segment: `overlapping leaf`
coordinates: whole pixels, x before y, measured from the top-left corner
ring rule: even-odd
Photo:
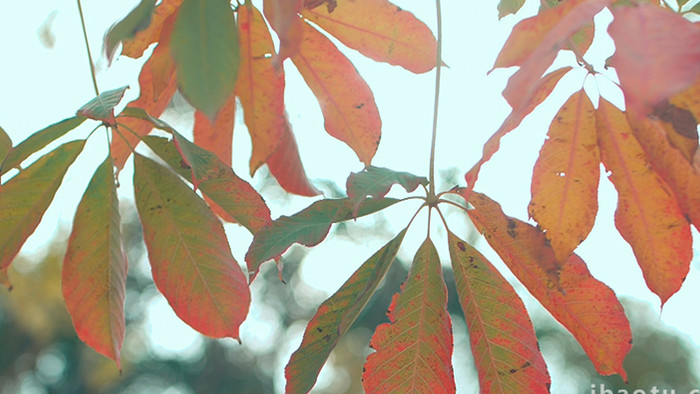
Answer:
[[[170,51],[173,59],[177,66],[177,78],[180,91],[193,107],[204,112],[212,121],[234,90],[240,61],[238,34],[229,0],[184,0],[177,15],[170,42]]]
[[[301,211],[291,216],[282,216],[257,232],[245,258],[250,272],[255,274],[263,262],[280,257],[293,243],[309,246],[314,246],[321,242],[327,235],[332,224],[375,213],[398,202],[399,200],[387,198],[383,199],[367,199],[361,203],[356,215],[353,214],[354,210],[352,201],[346,197],[342,199],[326,199],[318,201]]]
[[[2,127],[0,127],[0,166],[4,162],[9,153],[12,148],[12,142],[10,138]]]
[[[381,121],[372,91],[351,63],[329,39],[305,22],[303,28],[303,39],[299,50],[291,59],[318,100],[324,116],[326,131],[332,136],[344,142],[354,150],[361,162],[369,166],[378,146],[381,133]]]
[[[612,290],[604,284],[592,277],[584,261],[574,253],[564,264],[557,263],[553,251],[547,244],[544,234],[532,226],[517,219],[506,216],[497,203],[481,193],[473,192],[464,197],[476,208],[469,211],[469,215],[476,226],[484,235],[489,244],[498,254],[517,278],[560,323],[572,333],[589,357],[599,373],[606,375],[619,373],[624,379],[626,375],[622,365],[623,360],[631,348],[631,331],[623,309]],[[555,268],[553,272],[559,286],[543,268],[548,266]]]
[[[420,185],[426,186],[428,183],[428,179],[424,177],[420,177],[407,172],[400,172],[381,167],[369,166],[360,172],[351,174],[346,181],[346,188],[348,196],[356,207],[365,197],[382,198],[388,193],[392,186],[396,184],[400,185],[408,192],[412,192]]]
[[[680,288],[690,268],[690,261],[692,257],[692,240],[689,224],[677,204],[674,196],[665,183],[651,168],[645,157],[644,152],[631,131],[624,113],[602,98],[596,115],[602,160],[607,170],[611,172],[610,179],[615,186],[619,194],[615,220],[616,226],[622,236],[631,245],[649,288],[660,297],[662,304]]]
[[[268,169],[284,190],[291,193],[303,196],[314,196],[320,193],[309,180],[307,176],[300,158],[297,144],[294,136],[291,131],[289,123],[285,115],[281,137],[273,153],[267,160]]]
[[[669,141],[675,148],[679,150],[688,161],[692,163],[698,150],[698,129],[697,131],[698,122],[691,110],[681,107],[679,107],[665,100],[655,107],[653,115],[661,121],[665,127]]]
[[[216,154],[226,165],[231,166],[232,160],[232,152],[233,132],[235,116],[235,94],[232,94],[218,113],[213,121],[208,118],[202,111],[195,111],[194,129],[193,127],[194,142],[201,147]]]
[[[338,1],[334,7],[329,7],[325,3],[312,8],[303,10],[302,15],[351,48],[374,60],[400,66],[416,73],[427,72],[436,66],[437,43],[430,29],[410,12],[403,10],[386,0],[355,0],[353,1]]]
[[[316,313],[307,326],[300,347],[293,353],[285,371],[285,376],[287,380],[286,393],[307,393],[314,385],[319,372],[333,349],[341,338],[350,328],[370,299],[385,276],[398,251],[406,233],[405,229],[362,264],[354,274],[342,285],[338,291],[320,305]]]
[[[87,188],[77,209],[62,269],[62,293],[76,332],[81,340],[100,353],[115,360],[120,369],[120,356],[125,330],[124,305],[126,287],[127,263],[121,236],[119,206],[115,182],[113,160],[110,156],[98,167]]]
[[[104,46],[107,57],[110,61],[114,56],[117,45],[124,40],[132,38],[139,32],[144,30],[150,25],[152,15],[154,11],[156,0],[142,0],[126,17],[115,24],[110,28],[105,36]]]
[[[114,115],[114,107],[119,104],[128,86],[123,87],[103,92],[80,108],[75,115],[104,122],[112,126],[116,123]]]
[[[7,270],[10,264],[28,237],[34,231],[52,200],[67,170],[81,152],[86,141],[80,140],[66,143],[58,147],[40,158],[30,166],[2,185],[0,189],[0,250],[0,276],[5,284],[9,284],[7,277]]]
[[[174,18],[183,0],[162,0],[155,8],[150,24],[143,30],[137,32],[134,37],[123,40],[122,55],[134,58],[141,57],[149,45],[157,41],[163,42],[163,35],[161,34],[164,29],[169,30],[168,24],[172,25]]]
[[[499,18],[500,19],[510,14],[514,14],[521,9],[525,2],[525,0],[500,0],[498,4]]]
[[[202,200],[173,173],[155,162],[137,154],[135,158],[134,186],[136,203],[143,229],[144,237],[152,269],[155,284],[181,319],[201,333],[213,337],[228,337],[238,338],[240,325],[247,315],[250,302],[250,294],[245,276],[232,255],[221,224]]]
[[[402,287],[401,293],[394,296],[388,313],[390,322],[378,326],[369,345],[377,351],[368,356],[363,375],[363,385],[366,392],[454,393],[456,391],[451,360],[453,345],[450,316],[447,311],[447,291],[442,274],[442,269],[437,251],[428,237],[417,251],[406,282]]]
[[[532,192],[532,199],[528,208],[529,213],[546,233],[558,261],[565,261],[578,245],[586,238],[593,227],[598,207],[597,198],[600,156],[597,143],[596,123],[593,106],[583,89],[571,97],[558,112],[549,128],[548,138],[542,148],[534,169],[531,188]]]
[[[304,0],[263,0],[263,8],[265,16],[270,25],[275,31],[280,41],[280,48],[279,53],[273,60],[275,68],[279,68],[284,60],[296,54],[299,50],[301,42],[303,38],[303,23],[298,14],[302,11]]]
[[[540,352],[532,323],[523,303],[510,285],[484,256],[473,247],[448,231],[448,241],[457,290],[470,334],[471,347],[476,363],[482,393],[548,393],[551,382],[547,368]]]

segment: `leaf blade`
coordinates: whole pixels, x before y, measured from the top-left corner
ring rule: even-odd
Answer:
[[[141,0],[137,6],[133,9],[121,20],[110,27],[105,36],[104,43],[105,52],[109,62],[113,59],[117,45],[124,40],[132,38],[139,32],[145,30],[150,25],[155,6],[156,0]]]
[[[77,111],[76,116],[80,116],[104,122],[111,126],[116,123],[114,116],[114,107],[119,104],[128,86],[123,86],[123,87],[103,92],[93,99],[84,105]]]
[[[384,197],[389,191],[394,184],[401,185],[407,192],[411,192],[417,189],[419,185],[426,186],[428,183],[428,178],[417,176],[407,172],[400,172],[380,167],[370,166],[357,173],[353,173],[347,178],[346,185],[347,194],[353,204],[358,205],[365,197],[380,198]]]
[[[296,140],[292,132],[288,121],[285,115],[281,137],[273,153],[267,160],[268,169],[283,189],[290,193],[310,197],[319,195],[320,191],[316,189],[307,176],[300,158]]]

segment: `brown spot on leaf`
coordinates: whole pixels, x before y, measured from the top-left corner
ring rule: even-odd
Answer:
[[[457,243],[457,245],[460,250],[460,251],[465,252],[466,249],[464,243],[460,241],[460,242]]]

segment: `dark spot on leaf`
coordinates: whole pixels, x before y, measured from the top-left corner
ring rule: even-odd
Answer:
[[[162,209],[162,206],[161,205],[157,205],[152,207],[151,206],[150,211],[154,211]]]
[[[465,246],[463,242],[458,242],[457,245],[459,249],[463,252],[466,250]],[[471,257],[470,258],[471,260]]]
[[[181,168],[186,169],[190,169],[191,167],[186,163],[184,159],[182,159],[181,158],[180,163]]]
[[[551,384],[552,383],[548,382],[546,384],[547,391],[550,391]]]
[[[363,103],[360,104],[355,106],[356,109],[361,109],[363,108],[365,104]]]
[[[324,342],[329,343],[331,342],[331,338],[332,339],[330,334],[323,336],[323,338]]]
[[[531,366],[531,363],[528,361],[527,361],[519,368],[522,369],[527,368]]]
[[[512,219],[508,219],[508,221],[507,225],[508,229],[515,229],[515,228],[517,225],[517,223]]]
[[[544,241],[545,246],[550,247],[551,247],[551,241],[547,238],[545,236]]]
[[[508,371],[512,374],[513,374],[519,371],[517,370],[519,369],[515,369],[513,368]]]
[[[324,332],[322,331],[324,330],[320,327],[316,327],[316,330],[320,333]]]
[[[633,340],[631,338],[628,342],[628,344],[632,345],[633,344]]]

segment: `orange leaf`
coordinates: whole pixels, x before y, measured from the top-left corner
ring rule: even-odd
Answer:
[[[666,184],[651,168],[641,147],[634,137],[624,113],[602,98],[596,115],[602,160],[607,170],[611,172],[610,179],[615,186],[619,194],[615,220],[618,231],[632,247],[649,289],[659,296],[663,305],[681,286],[689,270],[692,256],[692,240],[689,224],[678,207],[675,197]]]
[[[518,279],[530,292],[561,324],[573,334],[593,363],[599,373],[606,375],[618,373],[626,380],[626,375],[622,365],[623,360],[631,347],[631,331],[622,307],[611,289],[590,275],[585,263],[575,253],[555,271],[559,286],[558,288],[542,268],[547,266],[556,267],[557,263],[552,250],[547,244],[544,234],[534,227],[517,219],[506,216],[497,203],[483,194],[473,192],[468,195],[468,200],[476,209],[469,211],[469,216],[491,246]]]
[[[62,269],[62,288],[63,296],[77,334],[87,344],[98,352],[116,361],[117,365],[120,369],[120,353],[125,331],[124,306],[126,287],[127,263],[121,236],[119,208],[115,182],[113,160],[110,156],[99,166],[91,180],[77,210]]]
[[[265,56],[275,53],[273,42],[266,24],[260,12],[247,2],[238,9],[238,21],[241,63],[235,92],[239,99],[244,112],[244,118],[252,143],[252,150],[250,162],[250,173],[253,174],[274,152],[285,128],[284,96],[285,80],[283,69],[275,70],[271,60]]]
[[[700,75],[694,82],[687,88],[670,98],[669,101],[676,106],[689,110],[693,115],[696,120],[700,120]]]
[[[162,0],[159,5],[155,8],[154,13],[151,19],[151,22],[147,28],[136,33],[135,37],[123,41],[122,55],[133,58],[137,58],[141,57],[148,46],[162,38],[161,33],[164,28],[163,26],[173,22],[166,22],[170,16],[176,14],[183,0]]]
[[[235,94],[231,94],[224,106],[219,110],[213,122],[209,119],[207,115],[198,110],[195,111],[193,135],[195,144],[217,155],[221,161],[230,167],[232,162],[232,154],[233,132],[235,116]]]
[[[656,106],[652,115],[660,120],[666,131],[669,142],[677,149],[678,149],[689,162],[693,162],[695,155],[698,150],[698,131],[697,129],[698,123],[692,112],[688,109],[679,107],[665,100]]]
[[[594,109],[584,90],[581,90],[570,98],[559,111],[550,125],[548,137],[543,146],[534,169],[531,189],[532,199],[528,208],[529,213],[546,232],[557,260],[564,261],[587,236],[593,227],[598,207],[597,194],[600,172],[599,168],[600,154],[598,150]]]
[[[304,23],[304,37],[299,52],[292,57],[293,62],[319,101],[325,120],[325,128],[330,135],[344,142],[353,149],[361,161],[366,165],[370,165],[379,143],[381,132],[381,121],[372,91],[351,63],[329,39],[308,24]]]
[[[394,296],[388,314],[391,323],[384,323],[377,328],[369,345],[377,351],[367,357],[363,375],[363,386],[367,393],[382,392],[455,393],[455,386],[451,358],[453,346],[450,318],[446,308],[447,302],[447,291],[442,274],[442,269],[437,251],[428,237],[416,253],[407,280],[401,289],[401,293]]]
[[[471,346],[479,376],[482,393],[496,392],[501,393],[513,392],[526,393],[548,393],[551,382],[544,360],[539,350],[534,328],[523,303],[511,286],[486,258],[474,248],[448,231],[449,247],[458,295],[464,312],[470,335]]]
[[[141,108],[154,117],[159,117],[168,105],[177,88],[177,83],[174,64],[170,56],[167,43],[162,38],[150,58],[144,65],[139,76],[140,95],[138,99],[131,102],[128,106]],[[113,138],[111,148],[111,152],[118,170],[123,167],[133,148],[139,141],[138,136],[147,135],[153,128],[151,123],[141,119],[131,118],[118,118],[118,126],[121,132],[119,137]],[[171,30],[175,14],[167,22],[166,30]],[[131,133],[129,129],[134,132],[136,136]]]
[[[400,66],[415,73],[427,72],[435,67],[436,59],[437,43],[430,29],[412,14],[385,0],[356,0],[337,2],[335,7],[328,7],[322,4],[312,9],[305,9],[301,15],[319,26],[331,35],[349,47],[357,50],[364,55],[374,60]]]
[[[616,69],[625,98],[627,108],[642,114],[648,113],[659,102],[690,85],[700,72],[700,28],[677,13],[651,4],[640,4],[633,7],[616,7],[612,8],[614,19],[608,29],[611,36],[615,42],[616,51],[609,63]]]
[[[290,129],[286,116],[282,135],[273,154],[268,158],[267,163],[269,171],[275,178],[281,187],[288,192],[303,196],[313,196],[321,194],[308,179],[299,155],[298,147],[294,136]]]
[[[564,67],[548,74],[543,77],[536,86],[534,86],[525,94],[511,95],[504,92],[504,96],[509,102],[513,110],[500,127],[487,141],[484,145],[482,157],[465,175],[465,179],[470,189],[473,189],[478,177],[481,167],[496,153],[500,146],[500,139],[519,125],[526,116],[548,97],[562,77],[572,69],[571,67]]]
[[[303,35],[303,22],[299,15],[303,8],[303,0],[263,0],[263,10],[266,18],[277,34],[280,41],[280,47],[279,54],[275,57],[273,61],[275,68],[279,68],[285,59],[294,55],[298,52]]]

